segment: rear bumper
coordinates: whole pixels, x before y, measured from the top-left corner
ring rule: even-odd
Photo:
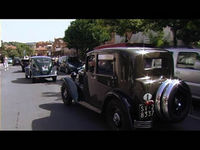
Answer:
[[[150,121],[142,121],[134,120],[134,128],[152,128],[153,123],[152,123],[151,119]]]

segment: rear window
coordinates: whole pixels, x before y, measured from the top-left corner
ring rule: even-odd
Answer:
[[[145,61],[144,69],[147,70],[149,69],[162,68],[162,59],[160,58],[146,58]]]

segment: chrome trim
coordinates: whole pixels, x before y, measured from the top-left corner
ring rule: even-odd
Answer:
[[[162,107],[161,105],[164,114],[167,119],[171,119],[170,118],[168,110],[168,105],[169,97],[172,91],[176,85],[180,83],[180,80],[174,79],[176,80],[172,80],[172,81],[167,88],[163,95],[162,100]]]
[[[170,79],[168,79],[164,81],[159,88],[156,95],[155,106],[156,113],[161,117],[162,116],[161,113],[161,105],[160,100],[161,102],[161,96],[164,90],[168,85],[170,83],[171,83],[172,80]]]

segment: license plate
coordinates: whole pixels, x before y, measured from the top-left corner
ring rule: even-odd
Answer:
[[[43,72],[44,71],[48,71],[48,67],[42,67]]]
[[[153,104],[148,106],[147,106],[143,104],[139,104],[139,115],[140,119],[143,119],[148,117],[152,117],[154,113],[154,105]]]

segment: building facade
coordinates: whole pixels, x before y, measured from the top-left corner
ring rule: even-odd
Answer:
[[[53,46],[52,42],[48,41],[50,42],[45,42],[41,41],[43,42],[37,42],[35,46],[35,51],[34,52],[36,56],[51,56],[52,50],[52,46]]]
[[[75,56],[76,54],[76,50],[74,49],[70,49],[67,47],[67,43],[65,42],[64,41],[62,38],[55,38],[52,46],[53,47],[52,50],[52,56],[67,56],[65,55],[71,56]]]

